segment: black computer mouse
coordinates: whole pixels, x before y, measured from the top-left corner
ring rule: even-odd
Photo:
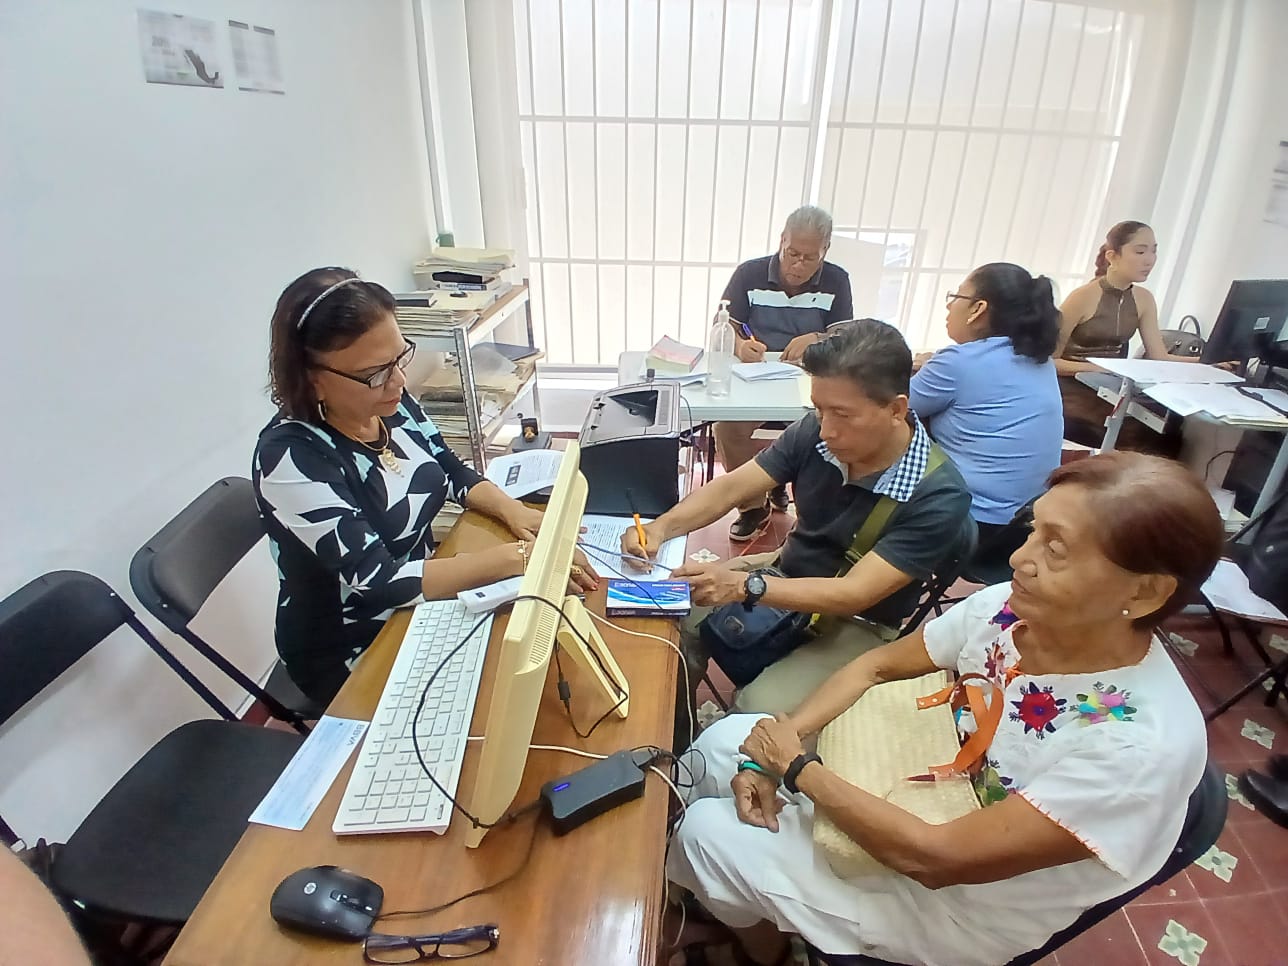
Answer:
[[[369,934],[383,902],[383,889],[376,883],[353,872],[331,865],[302,869],[286,877],[275,890],[270,903],[271,916],[284,927],[331,938],[362,939]]]

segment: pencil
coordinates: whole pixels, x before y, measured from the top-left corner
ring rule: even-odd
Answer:
[[[642,550],[647,554],[647,541],[641,518],[634,500],[632,490],[627,487],[626,492],[627,497],[632,509],[635,528],[640,545]]]

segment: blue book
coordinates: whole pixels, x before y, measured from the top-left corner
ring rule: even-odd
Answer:
[[[689,584],[684,581],[665,581],[641,582],[625,579],[609,579],[607,587],[606,612],[607,616],[652,616],[681,617],[689,614],[691,608]]]

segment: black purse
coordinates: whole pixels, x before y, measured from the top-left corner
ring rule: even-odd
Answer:
[[[818,615],[758,604],[749,608],[741,601],[715,608],[699,626],[699,634],[711,657],[736,687],[742,687],[750,683],[766,668],[789,654],[814,635],[813,627]],[[853,564],[874,546],[896,505],[890,497],[882,495],[859,527],[837,576],[845,574]],[[764,572],[778,576],[787,576],[775,568],[767,568]]]
[[[812,615],[759,604],[748,608],[741,601],[715,608],[699,626],[700,636],[712,658],[733,684],[740,688],[750,683],[768,666],[790,653],[808,638]],[[771,575],[786,576],[776,568],[765,568],[763,572]]]

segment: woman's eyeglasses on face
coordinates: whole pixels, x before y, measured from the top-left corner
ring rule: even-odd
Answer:
[[[395,368],[406,370],[415,353],[415,344],[409,340],[405,340],[405,348],[394,361],[365,376],[361,376],[341,371],[319,363],[314,363],[315,367],[364,385],[371,389],[379,389],[384,387],[388,382]]]
[[[380,934],[369,934],[364,941],[364,961],[376,964],[403,964],[437,959],[450,960],[470,958],[496,949],[499,943],[499,928],[493,923],[461,928],[444,933],[413,936],[400,936]]]
[[[974,301],[978,300],[975,296],[971,295],[954,292],[950,290],[945,293],[945,304],[950,306],[954,300],[963,299]]]

